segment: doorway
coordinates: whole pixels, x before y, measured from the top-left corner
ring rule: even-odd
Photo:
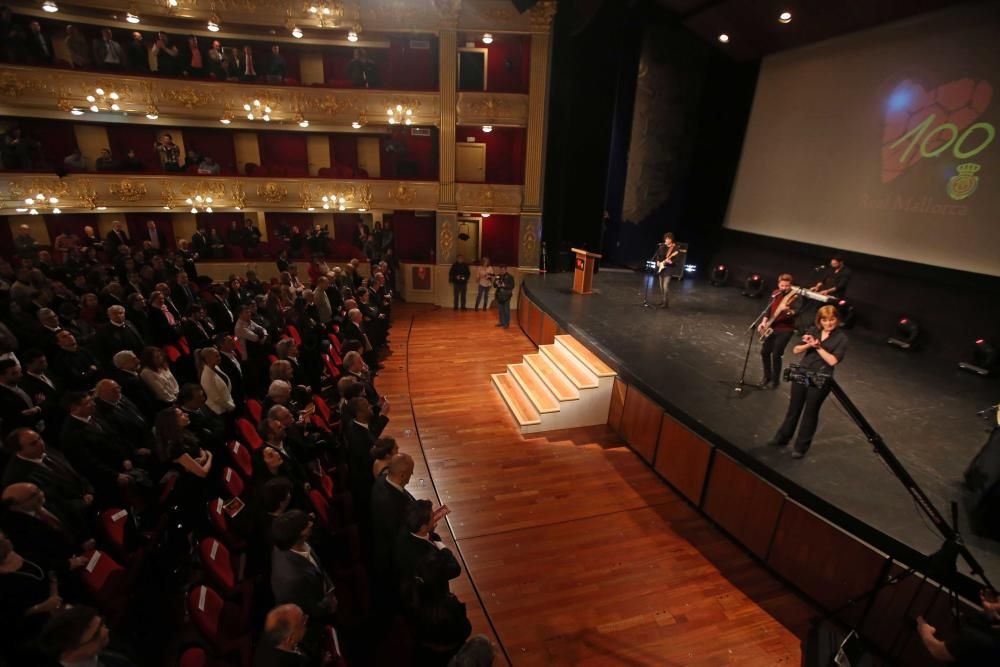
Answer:
[[[455,179],[459,182],[485,182],[486,143],[456,143]]]
[[[459,215],[457,221],[456,255],[461,255],[469,265],[479,263],[481,251],[481,217],[475,216],[463,216]]]

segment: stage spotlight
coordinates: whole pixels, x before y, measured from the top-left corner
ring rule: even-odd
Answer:
[[[990,341],[980,338],[975,341],[973,352],[973,362],[959,362],[959,368],[972,372],[982,376],[987,376],[996,373],[1000,368],[1000,352]]]
[[[897,330],[896,335],[889,338],[887,342],[891,345],[907,351],[912,348],[918,337],[920,332],[918,324],[910,318],[904,317],[897,322]]]
[[[752,298],[759,298],[762,294],[764,290],[764,282],[759,274],[752,274],[747,277],[742,295]]]
[[[852,304],[845,300],[841,299],[836,303],[836,307],[841,326],[845,328],[850,328],[853,324],[855,314],[855,310]]]
[[[728,282],[729,270],[725,265],[720,264],[713,268],[710,280],[710,284],[714,286],[723,286]]]
[[[724,44],[729,43],[730,39],[729,35],[725,33],[718,35],[718,41]]]
[[[692,274],[696,272],[698,267],[694,264],[685,264],[684,267],[684,272],[687,273]]]

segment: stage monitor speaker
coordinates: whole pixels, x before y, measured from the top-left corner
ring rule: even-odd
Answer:
[[[970,463],[964,474],[966,487],[969,491],[967,506],[974,531],[980,534],[996,537],[1000,532],[998,528],[1000,513],[1000,425],[992,429],[989,439]]]
[[[512,0],[513,4],[518,11],[518,12],[522,13],[530,9],[537,4],[538,0]]]

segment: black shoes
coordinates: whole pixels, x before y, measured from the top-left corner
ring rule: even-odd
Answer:
[[[801,459],[804,457],[805,453],[801,451],[797,450],[793,450],[791,454],[791,457],[795,459]]]
[[[780,447],[784,447],[787,443],[781,441],[776,438],[773,438],[766,443],[767,446]]]
[[[755,385],[758,389],[766,389],[770,388],[771,384],[772,384],[770,378],[765,378]]]

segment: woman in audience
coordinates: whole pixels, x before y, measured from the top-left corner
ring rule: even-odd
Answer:
[[[156,455],[161,465],[168,471],[177,474],[177,482],[171,495],[180,509],[180,519],[189,528],[203,527],[205,523],[205,507],[211,498],[210,489],[207,480],[212,468],[213,454],[202,447],[197,438],[187,427],[190,423],[188,415],[177,407],[166,407],[157,414],[154,428]]]
[[[494,271],[489,258],[484,256],[481,261],[481,265],[477,269],[477,280],[478,288],[475,306],[475,310],[479,310],[481,300],[483,309],[487,310],[489,306],[489,298],[490,290],[493,284]]]
[[[221,355],[215,347],[202,349],[198,351],[199,358],[203,366],[200,375],[200,383],[206,394],[206,405],[215,415],[222,416],[232,413],[235,409],[235,403],[231,392],[232,386],[230,378],[218,367],[221,360]]]
[[[150,292],[148,303],[148,312],[150,331],[152,335],[152,341],[157,345],[177,345],[180,337],[177,329],[178,323],[174,316],[166,306],[164,294],[158,291]]]
[[[177,381],[170,369],[167,359],[161,348],[150,346],[144,349],[141,356],[142,369],[140,373],[140,377],[150,390],[155,400],[163,407],[173,404],[176,400],[179,392],[179,386]]]

